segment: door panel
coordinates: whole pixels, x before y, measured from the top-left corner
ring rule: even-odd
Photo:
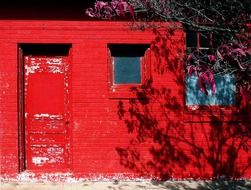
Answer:
[[[70,121],[69,102],[69,65],[67,56],[24,56],[25,75],[24,79],[25,87],[24,91],[25,111],[25,146],[26,170],[52,172],[64,171],[68,169],[70,164],[69,154],[70,152],[70,130],[69,126]]]

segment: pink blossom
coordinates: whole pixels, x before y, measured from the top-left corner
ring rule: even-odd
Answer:
[[[209,55],[208,57],[210,62],[215,62],[216,60],[215,56],[213,55]]]

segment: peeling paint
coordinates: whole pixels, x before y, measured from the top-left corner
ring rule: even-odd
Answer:
[[[61,173],[63,172],[47,173],[46,172],[40,173],[36,173],[28,171],[23,171],[25,172],[22,172],[16,176],[11,177],[7,176],[4,176],[0,177],[0,179],[4,182],[12,182],[33,183],[38,183],[36,182],[43,183],[59,182],[68,183],[78,183],[90,181],[94,182],[97,181],[107,182],[114,181],[118,181],[120,180],[126,182],[131,182],[135,181],[140,182],[148,182],[150,183],[154,178],[148,177],[150,178],[138,177],[136,176],[131,174],[125,173],[115,173],[110,175],[99,173],[100,174],[88,173],[86,174],[82,177],[76,177],[73,173],[69,172]]]
[[[30,74],[32,74],[36,72],[40,67],[39,64],[35,64],[30,66],[26,65],[25,66],[25,72],[26,70],[25,75],[28,76]]]
[[[46,157],[32,157],[32,162],[36,165],[42,165],[48,160],[50,159]]]
[[[34,114],[32,118],[31,116],[31,123],[37,125],[38,125],[38,124],[34,122],[39,122],[42,123],[38,126],[42,125],[47,128],[50,129],[58,129],[63,127],[64,125],[64,116],[60,114],[51,114],[45,113],[42,113],[38,114]]]
[[[49,118],[47,119],[51,119],[62,120],[63,119],[63,115],[58,114],[58,115],[51,114],[45,113],[42,113],[38,114],[34,114],[33,116],[35,120]]]
[[[47,113],[42,113],[40,114],[34,114],[34,116],[35,118],[48,117],[51,115]]]
[[[45,58],[47,59],[46,63],[49,65],[53,65],[51,64],[56,65],[61,65],[62,63],[62,58]]]
[[[27,76],[31,74],[33,74],[37,72],[42,72],[55,73],[53,74],[59,73],[63,74],[65,70],[69,69],[67,68],[68,66],[64,64],[63,58],[61,57],[50,58],[48,57],[40,58],[32,57],[26,56],[28,57],[25,57],[26,62],[30,63],[26,65],[25,66],[25,75]],[[30,58],[30,62],[28,61]]]
[[[42,156],[33,156],[32,159],[32,163],[37,166],[41,166],[51,164],[57,164],[57,165],[61,163],[65,163],[64,152],[64,148],[60,147],[55,147],[57,146],[51,147],[46,147],[49,145],[36,145],[32,147],[37,147],[36,149],[46,148],[45,151],[34,151],[33,150],[34,154],[40,155]],[[56,165],[55,166],[56,168]]]
[[[47,152],[50,154],[62,154],[64,151],[64,149],[60,147],[51,147],[47,149]]]
[[[59,157],[51,157],[48,162],[50,164],[54,164],[65,163],[65,159],[61,157],[57,156]]]
[[[64,70],[61,68],[57,66],[48,66],[48,72],[53,73],[64,73]]]
[[[69,102],[68,95],[69,97],[69,79],[68,75],[69,65],[67,62],[65,57],[31,56],[25,56],[25,77],[24,81],[25,111],[25,154],[26,168],[30,171],[36,170],[51,171],[60,171],[63,169],[68,169],[70,160],[69,156],[70,152],[69,145],[69,131],[66,126],[69,116],[68,106]],[[45,81],[50,85],[50,81],[55,78],[53,89],[51,87],[49,93],[56,93],[54,100],[59,96],[64,98],[59,98],[59,102],[55,101],[49,102],[50,95],[46,94],[47,87]],[[48,99],[43,105],[41,105],[43,97],[42,96],[36,99],[35,93],[43,93]],[[35,89],[32,85],[40,82],[41,76],[43,81],[40,91],[40,83]],[[40,100],[40,107],[36,107],[36,103],[30,105],[31,99],[35,102]],[[54,106],[58,106],[63,109],[54,109]],[[62,83],[64,84],[64,88],[62,89]],[[46,80],[47,76],[49,80]]]

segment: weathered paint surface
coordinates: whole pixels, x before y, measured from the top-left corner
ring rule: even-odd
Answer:
[[[69,123],[69,105],[70,99],[68,85],[69,87],[69,63],[67,57],[59,57],[57,56],[51,57],[44,55],[46,56],[25,56],[24,59],[25,84],[24,95],[25,104],[24,108],[25,116],[24,130],[25,140],[25,165],[23,169],[30,171],[50,171],[54,172],[57,171],[69,169],[70,134]]]
[[[162,179],[171,178],[212,178],[216,176],[227,176],[241,178],[251,178],[250,159],[250,131],[247,130],[250,123],[250,108],[240,110],[238,106],[234,107],[207,107],[193,106],[194,110],[184,106],[185,97],[184,76],[184,70],[182,61],[184,50],[184,33],[180,28],[164,35],[150,30],[130,30],[129,23],[121,22],[91,22],[69,21],[10,21],[0,20],[0,29],[0,138],[1,144],[0,148],[1,176],[7,181],[24,181],[29,177],[35,181],[48,179],[55,174],[53,178],[62,179],[66,178],[99,180],[106,179],[147,179],[158,178]],[[143,90],[122,94],[110,90],[108,51],[108,44],[124,44],[150,44],[152,53],[149,66],[152,79]],[[64,82],[65,74],[63,63],[64,58],[52,57],[26,57],[28,64],[25,68],[26,88],[26,108],[25,119],[29,127],[33,126],[27,138],[27,169],[34,170],[18,173],[19,163],[18,128],[18,93],[19,89],[17,81],[18,68],[17,51],[18,44],[72,44],[72,58],[70,72],[69,85]],[[66,102],[62,100],[70,100],[70,109],[71,118],[70,122],[71,134],[67,134],[65,108]],[[48,94],[40,93],[41,88],[47,88]],[[68,89],[72,98],[64,98]],[[67,172],[57,173],[66,168],[71,168]],[[66,148],[70,142],[71,150]],[[54,104],[49,102],[55,100]]]

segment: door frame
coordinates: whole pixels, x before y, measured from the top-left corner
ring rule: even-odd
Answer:
[[[18,44],[17,49],[17,102],[18,114],[17,112],[18,128],[18,172],[20,173],[26,170],[27,169],[26,162],[26,155],[25,124],[25,72],[24,57],[25,53],[31,49],[30,47],[35,46],[40,46],[49,47],[48,49],[53,46],[61,47],[62,48],[64,53],[67,53],[67,58],[69,62],[69,67],[68,71],[69,83],[68,82],[69,88],[69,94],[68,94],[70,102],[68,106],[69,111],[70,115],[69,116],[70,124],[68,124],[69,128],[68,136],[69,148],[69,156],[68,161],[69,165],[68,169],[72,171],[72,112],[71,101],[72,97],[71,88],[72,58],[72,44],[56,44],[52,43],[48,44],[40,43],[32,44],[34,43],[21,43],[23,44]],[[55,52],[56,56],[57,52]]]
[[[19,45],[18,48],[18,157],[19,161],[18,168],[19,173],[25,170],[26,170],[26,166],[25,162],[26,158],[25,145],[25,126],[24,119],[25,121],[24,104],[24,68],[23,51],[21,47]]]

